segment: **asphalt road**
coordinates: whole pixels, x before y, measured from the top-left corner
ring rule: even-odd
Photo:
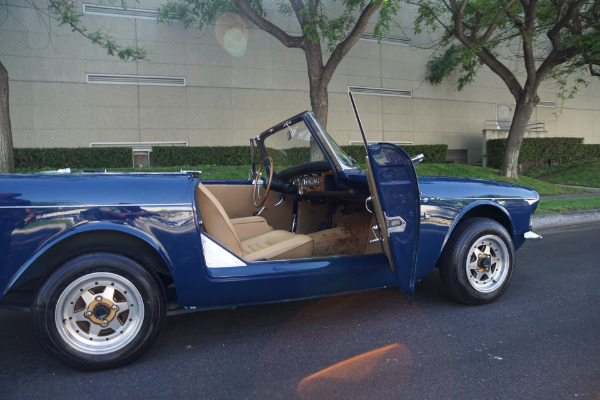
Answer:
[[[30,333],[27,313],[0,310],[0,398],[87,399],[500,399],[600,399],[600,312],[598,304],[600,224],[584,226],[546,230],[542,241],[527,243],[517,254],[517,268],[510,288],[498,302],[484,306],[468,307],[452,303],[443,295],[437,271],[417,286],[416,300],[411,306],[403,295],[392,289],[294,303],[240,308],[170,317],[157,343],[144,357],[128,367],[95,373],[83,373],[65,368],[43,352]]]

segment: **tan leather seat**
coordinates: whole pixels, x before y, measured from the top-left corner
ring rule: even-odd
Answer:
[[[313,239],[308,236],[281,230],[269,230],[256,236],[241,240],[225,210],[216,198],[205,185],[199,183],[197,193],[199,209],[205,231],[212,237],[232,252],[247,261],[288,259],[310,257],[313,251]]]

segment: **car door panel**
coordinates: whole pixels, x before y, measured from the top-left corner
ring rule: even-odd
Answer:
[[[418,181],[411,159],[405,151],[396,145],[385,143],[368,145],[367,154],[367,178],[380,234],[380,240],[383,248],[397,277],[400,289],[411,298],[414,296],[415,274],[419,232],[419,219],[420,211]]]

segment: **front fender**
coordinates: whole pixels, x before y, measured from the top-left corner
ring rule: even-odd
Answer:
[[[466,199],[458,199],[454,200],[437,198],[437,199],[428,198],[426,202],[422,200],[421,207],[422,212],[421,219],[420,237],[417,270],[417,278],[421,279],[428,275],[436,265],[451,235],[459,224],[467,218],[476,217],[482,217],[494,219],[503,225],[514,240],[515,234],[510,214],[507,208],[489,199],[470,200]]]
[[[510,214],[506,208],[494,201],[488,200],[479,200],[470,204],[461,212],[457,215],[444,240],[442,247],[444,248],[455,228],[465,219],[473,217],[485,217],[496,220],[504,226],[514,240],[515,233]]]

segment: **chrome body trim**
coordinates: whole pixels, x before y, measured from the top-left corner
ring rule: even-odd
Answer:
[[[163,204],[147,204],[137,203],[135,204],[89,204],[67,205],[60,204],[52,205],[38,205],[16,206],[0,206],[0,209],[45,209],[68,208],[78,209],[80,208],[103,207],[187,207],[190,205],[187,203]]]

